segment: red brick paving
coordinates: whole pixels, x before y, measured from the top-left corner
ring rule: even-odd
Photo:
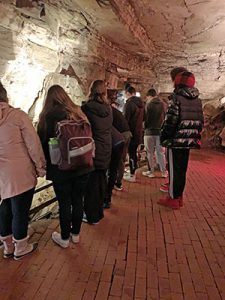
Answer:
[[[124,183],[125,190],[121,192],[114,192],[113,205],[110,210],[105,211],[105,218],[99,225],[93,226],[84,224],[82,228],[80,245],[73,245],[68,249],[61,249],[50,240],[51,232],[57,227],[58,223],[55,219],[43,235],[36,234],[33,238],[40,239],[39,251],[32,256],[26,258],[21,262],[0,259],[0,300],[11,299],[37,299],[106,300],[133,299],[137,300],[152,299],[192,300],[197,299],[210,300],[225,299],[225,155],[220,153],[200,151],[192,154],[189,166],[187,185],[184,200],[184,207],[178,211],[173,211],[157,205],[157,200],[164,194],[158,191],[163,179],[153,179],[145,178],[139,174],[139,182],[134,184]]]

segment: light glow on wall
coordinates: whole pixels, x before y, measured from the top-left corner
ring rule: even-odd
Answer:
[[[27,113],[37,95],[37,91],[41,89],[43,81],[47,73],[43,71],[39,65],[33,64],[22,50],[16,57],[14,61],[9,61],[6,68],[5,73],[2,78],[2,81],[5,86],[6,87],[10,103],[15,107],[21,108]]]
[[[220,102],[222,105],[225,104],[225,98],[224,96],[221,100],[220,98]]]

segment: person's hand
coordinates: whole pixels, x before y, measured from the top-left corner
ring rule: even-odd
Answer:
[[[44,177],[46,174],[46,170],[44,169],[40,169],[42,170],[38,170],[37,175],[37,177]]]

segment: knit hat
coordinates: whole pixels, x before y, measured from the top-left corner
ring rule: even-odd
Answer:
[[[194,74],[190,73],[192,72],[185,71],[185,72],[180,73],[176,75],[174,82],[175,87],[186,87],[193,88],[195,84],[195,79]]]

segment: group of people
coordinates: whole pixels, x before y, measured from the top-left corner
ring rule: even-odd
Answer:
[[[183,195],[190,148],[199,148],[203,119],[201,102],[198,97],[198,91],[195,87],[195,76],[184,68],[176,68],[171,71],[171,76],[175,88],[170,98],[168,110],[152,88],[148,91],[146,104],[136,94],[135,88],[128,84],[125,93],[127,98],[123,114],[118,108],[116,92],[108,91],[104,80],[95,80],[91,85],[88,99],[81,107],[75,104],[61,86],[55,85],[49,88],[39,120],[36,132],[28,116],[22,110],[14,108],[9,104],[6,89],[0,83],[0,197],[1,201],[0,210],[0,238],[4,246],[4,258],[13,257],[17,260],[37,249],[37,243],[29,243],[28,228],[29,212],[38,176],[45,176],[52,181],[54,190],[59,204],[59,219],[61,232],[52,232],[52,240],[63,248],[67,248],[71,242],[78,243],[82,221],[92,224],[97,224],[104,217],[104,208],[110,208],[113,188],[122,190],[122,179],[132,182],[136,182],[136,171],[138,167],[137,149],[140,144],[144,143],[147,152],[148,170],[142,174],[151,178],[155,177],[154,171],[155,165],[154,156],[159,165],[162,177],[166,178],[169,172],[169,182],[162,186],[163,191],[168,191],[168,197],[159,200],[159,204],[174,209],[179,209],[183,204]],[[49,140],[57,135],[56,124],[63,120],[85,121],[90,124],[95,145],[95,152],[92,166],[76,170],[63,170],[51,162],[49,150]],[[124,173],[127,154],[129,158],[130,173]],[[164,146],[166,150],[166,156],[168,164],[168,172],[166,166]]]

